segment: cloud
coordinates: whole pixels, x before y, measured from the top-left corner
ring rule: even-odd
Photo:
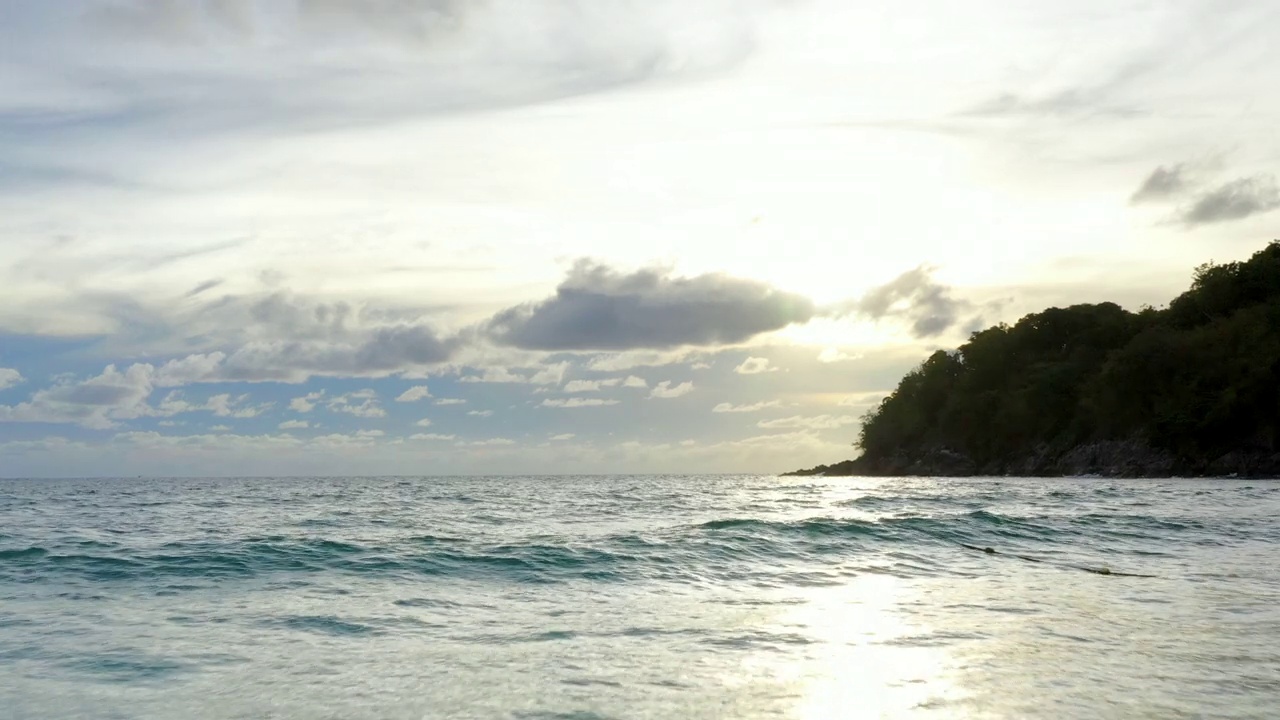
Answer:
[[[374,429],[372,430],[360,430],[356,432],[356,437],[361,438],[375,438],[385,436],[385,431]]]
[[[427,418],[424,418],[417,421],[415,425],[419,427],[429,427],[433,424],[431,420]]]
[[[458,398],[439,398],[434,401],[433,404],[439,406],[461,405],[467,403],[467,400]]]
[[[353,377],[361,376],[372,377],[389,375],[413,367],[437,364],[448,360],[458,345],[457,339],[442,340],[428,327],[407,325],[380,328],[362,333],[362,337],[350,342],[294,341],[270,341],[249,343],[227,356],[214,380],[302,382],[314,375]]]
[[[620,378],[613,378],[601,380],[574,380],[567,383],[563,386],[562,391],[568,393],[597,392],[604,388],[610,388],[622,385],[626,387],[647,387],[646,383],[638,377],[630,376],[624,380]]]
[[[571,433],[565,433],[549,437],[551,438],[548,439],[555,442],[559,442],[571,440],[575,438],[577,434]]]
[[[270,402],[253,406],[245,406],[250,397],[247,393],[234,398],[225,393],[210,397],[203,408],[212,411],[215,416],[223,417],[248,418],[257,417],[275,405]]]
[[[858,419],[851,416],[843,416],[822,415],[811,417],[795,416],[757,422],[757,427],[764,429],[804,429],[811,430],[834,429],[858,423]]]
[[[839,362],[859,360],[863,357],[861,354],[848,354],[836,348],[826,348],[817,357],[818,361],[825,364],[829,364]]]
[[[136,363],[123,370],[109,364],[99,375],[82,380],[66,376],[58,378],[52,386],[36,391],[28,401],[10,406],[0,404],[0,422],[75,423],[94,430],[115,427],[118,421],[149,417],[170,417],[178,414],[196,412],[212,412],[216,417],[247,418],[257,417],[272,407],[274,402],[248,406],[249,394],[234,397],[227,393],[213,395],[203,402],[195,403],[188,401],[177,391],[172,391],[153,407],[147,400],[159,384],[160,372],[149,363]]]
[[[667,271],[649,268],[626,275],[590,260],[578,260],[550,299],[516,306],[498,313],[484,326],[484,333],[498,344],[533,350],[604,350],[665,349],[683,346],[712,346],[742,342],[756,335],[810,320],[815,314],[813,302],[804,297],[779,290],[761,282],[711,273],[690,278],[670,277]]]
[[[309,428],[309,422],[302,420],[291,420],[280,423],[277,427],[282,430],[299,429],[305,429]]]
[[[395,402],[414,402],[433,397],[426,386],[416,386],[408,389],[395,398]]]
[[[290,409],[300,413],[309,413],[314,409],[318,401],[324,397],[325,390],[313,392],[301,397],[293,398],[289,404]]]
[[[219,351],[195,354],[169,361],[161,369],[156,382],[161,386],[172,386],[194,383],[238,382],[269,382],[302,383],[315,376],[362,377],[383,377],[416,368],[440,364],[448,360],[460,345],[459,338],[439,339],[431,329],[424,326],[400,325],[357,331],[342,330],[333,340],[274,340],[250,341],[229,352]]]
[[[467,412],[468,417],[469,416],[486,418],[493,415],[493,410],[473,410]]]
[[[730,403],[722,403],[718,404],[712,408],[712,413],[748,413],[757,412],[761,410],[780,406],[780,401],[776,400],[759,402],[752,404],[734,405]]]
[[[952,296],[950,288],[935,281],[932,277],[932,268],[920,266],[901,275],[888,283],[871,289],[862,298],[825,309],[824,314],[838,317],[851,314],[874,320],[891,319],[905,319],[916,339],[936,337],[958,325],[971,326],[981,325],[983,320],[972,303]]]
[[[646,381],[640,377],[634,376],[629,376],[623,381],[622,386],[628,388],[632,388],[647,389],[648,386]]]
[[[879,404],[884,397],[884,393],[879,391],[872,392],[860,393],[843,398],[837,404],[844,407],[871,407]]]
[[[17,370],[8,368],[0,368],[0,392],[24,382],[24,378]]]
[[[199,295],[224,283],[225,281],[221,279],[212,279],[200,283],[185,294],[184,297],[189,298]]]
[[[116,420],[143,417],[154,413],[146,402],[154,387],[154,367],[148,364],[135,364],[122,371],[114,365],[108,365],[101,374],[83,381],[63,380],[48,388],[35,392],[29,401],[12,406],[0,405],[0,422],[77,423],[87,428],[103,429],[115,426]]]
[[[426,433],[418,433],[410,436],[410,440],[429,441],[452,441],[456,439],[456,435],[450,434]]]
[[[482,374],[461,377],[459,382],[468,383],[498,383],[556,385],[561,383],[564,375],[570,365],[567,361],[548,365],[536,370],[524,368],[518,373],[507,368],[499,367],[486,368]]]
[[[1177,195],[1186,190],[1189,184],[1186,174],[1187,167],[1185,163],[1181,163],[1171,166],[1159,166],[1146,178],[1142,184],[1133,194],[1130,199],[1131,204],[1138,204],[1155,201],[1161,201]]]
[[[693,383],[689,381],[673,386],[671,381],[662,381],[652,389],[649,398],[668,399],[681,397],[693,391],[694,387]]]
[[[471,447],[491,447],[512,446],[516,444],[515,441],[505,438],[490,438],[492,439],[481,440],[464,443],[459,444]]]
[[[1257,214],[1269,212],[1280,208],[1280,190],[1273,175],[1260,174],[1230,181],[1199,196],[1190,207],[1181,212],[1179,219],[1187,226],[1193,226],[1241,219]]]
[[[333,397],[325,402],[326,407],[332,412],[349,414],[364,418],[379,418],[387,416],[385,410],[381,408],[375,391],[368,389]]]
[[[619,404],[618,400],[611,399],[591,398],[583,398],[576,397],[564,399],[544,399],[540,406],[546,407],[563,408],[577,408],[607,406]]]
[[[759,357],[749,357],[745,361],[735,368],[734,372],[739,374],[750,375],[778,371],[777,367],[770,367],[770,362],[767,358]]]

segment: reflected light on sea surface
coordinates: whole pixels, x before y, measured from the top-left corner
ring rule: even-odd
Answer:
[[[941,644],[931,640],[932,629],[908,620],[903,609],[914,600],[914,591],[904,580],[886,575],[864,575],[842,588],[818,588],[809,602],[781,615],[776,632],[798,633],[812,639],[805,662],[783,661],[775,670],[780,680],[799,691],[791,716],[803,720],[830,720],[834,718],[968,718],[960,702],[966,695],[956,683],[955,661]]]

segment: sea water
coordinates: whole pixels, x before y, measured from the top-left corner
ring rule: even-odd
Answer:
[[[1280,483],[1254,480],[787,478],[768,476],[614,476],[570,477],[0,480],[0,718],[838,718],[1275,718],[1280,705]]]

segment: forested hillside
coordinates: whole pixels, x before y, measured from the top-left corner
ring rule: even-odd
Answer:
[[[865,416],[858,443],[864,454],[857,460],[803,472],[817,474],[1015,474],[1048,475],[1094,473],[1117,475],[1219,474],[1280,475],[1280,241],[1275,241],[1245,262],[1202,265],[1195,270],[1193,286],[1164,308],[1130,312],[1110,302],[1053,308],[978,332],[955,351],[938,351],[902,379],[895,391]]]

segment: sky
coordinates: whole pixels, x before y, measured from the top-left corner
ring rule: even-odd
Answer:
[[[1226,0],[971,0],[365,0],[0,0],[0,476],[775,472],[852,458],[859,419],[933,350],[958,346],[973,330],[1055,305],[1104,301],[1160,307],[1186,287],[1197,263],[1243,259],[1279,236],[1280,4]]]

